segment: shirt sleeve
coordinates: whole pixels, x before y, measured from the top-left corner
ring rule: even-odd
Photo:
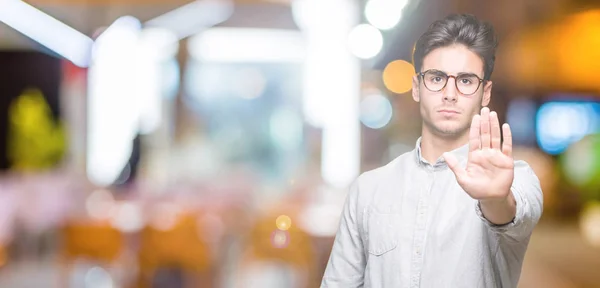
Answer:
[[[344,287],[342,288],[357,287],[363,287],[364,281],[364,275],[366,264],[363,242],[361,237],[359,224],[362,218],[362,212],[359,208],[358,193],[358,181],[355,181],[351,186],[343,208],[339,226],[334,242],[327,266],[322,280],[321,287],[324,288]]]
[[[523,161],[515,161],[515,174],[511,190],[516,202],[516,214],[514,220],[504,225],[496,225],[485,218],[482,212],[478,200],[476,203],[476,212],[480,219],[488,226],[491,231],[508,240],[519,241],[529,238],[538,222],[543,212],[543,196],[539,180],[529,165]]]

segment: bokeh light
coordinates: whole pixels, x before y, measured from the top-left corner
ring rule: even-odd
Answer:
[[[570,102],[549,102],[542,105],[539,109],[536,116],[537,124],[536,131],[538,143],[541,149],[552,155],[556,155],[561,153],[573,143],[581,139],[586,135],[596,132],[600,109],[600,103]]]
[[[561,157],[563,171],[568,181],[580,188],[587,190],[593,190],[600,186],[600,134],[595,134],[593,135],[589,135],[570,146]]]
[[[391,120],[393,115],[393,111],[391,103],[387,98],[380,94],[370,94],[363,99],[360,104],[360,121],[366,126],[373,129],[378,129],[382,128],[388,124]]]
[[[180,219],[183,212],[181,208],[177,205],[173,203],[169,203],[165,202],[165,203],[156,204],[150,220],[150,225],[154,228],[161,231],[168,231],[174,228],[177,223]]]
[[[589,202],[584,208],[581,214],[580,221],[580,227],[582,235],[585,241],[589,244],[594,247],[600,248],[600,202]]]
[[[410,91],[412,88],[412,79],[415,74],[415,70],[414,66],[410,63],[404,60],[396,60],[387,64],[383,72],[383,81],[386,88],[392,92],[400,94]]]
[[[393,28],[400,22],[402,14],[402,10],[407,3],[407,0],[370,0],[365,7],[365,16],[369,23],[381,30],[387,30]]]
[[[285,231],[289,229],[291,227],[292,221],[290,217],[286,215],[281,215],[277,217],[276,221],[276,225],[279,230]]]
[[[289,245],[290,239],[289,235],[290,236],[288,231],[284,231],[277,229],[271,234],[271,242],[273,246],[273,247],[281,249],[281,248],[285,248]]]
[[[557,81],[569,86],[581,89],[596,89],[600,88],[596,76],[600,71],[600,65],[597,64],[600,60],[600,26],[600,10],[594,9],[572,15],[566,20],[563,25],[558,26],[556,31],[548,31],[547,35],[554,36],[553,40],[561,45],[553,45],[552,49],[556,55],[557,65],[555,75]]]
[[[84,278],[86,288],[111,288],[115,287],[114,282],[109,272],[104,269],[100,267],[94,267],[89,269],[85,275],[85,280]]]
[[[113,213],[111,221],[112,226],[118,229],[123,232],[128,233],[133,233],[138,231],[142,229],[144,222],[142,212],[140,206],[134,202],[129,201],[125,201],[116,205],[115,213]]]
[[[348,38],[348,42],[349,48],[352,54],[359,58],[364,59],[369,59],[374,57],[381,51],[383,44],[383,37],[380,31],[376,28],[368,24],[361,24],[354,27],[350,33]]]
[[[115,207],[114,198],[108,190],[100,189],[93,192],[87,197],[85,206],[88,214],[91,218],[98,220],[106,220],[110,218],[114,212]]]

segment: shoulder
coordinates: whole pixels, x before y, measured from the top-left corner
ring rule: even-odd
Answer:
[[[357,197],[361,198],[372,191],[376,190],[378,186],[383,185],[389,181],[396,178],[400,170],[405,169],[402,167],[407,167],[410,162],[408,161],[414,161],[415,154],[413,149],[402,154],[384,165],[374,169],[363,172],[357,178],[352,185],[353,189],[358,194]]]
[[[368,185],[379,182],[386,179],[391,176],[404,166],[410,161],[414,161],[414,150],[406,152],[395,158],[386,164],[377,168],[364,172],[358,177],[357,181],[362,185]]]

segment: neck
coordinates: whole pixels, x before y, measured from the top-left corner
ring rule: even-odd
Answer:
[[[451,136],[443,136],[432,133],[427,128],[423,127],[421,141],[420,145],[421,149],[421,154],[424,159],[430,163],[434,163],[441,157],[444,152],[448,152],[459,148],[468,143],[468,130],[463,133],[459,135]]]

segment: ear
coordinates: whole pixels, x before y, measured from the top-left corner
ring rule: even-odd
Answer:
[[[485,85],[484,84],[484,88],[482,100],[482,107],[488,106],[489,102],[490,104],[491,97],[492,85],[493,85],[492,81],[487,81]]]
[[[412,97],[415,102],[420,102],[420,92],[419,94],[420,84],[419,77],[418,75],[414,75],[412,81]]]

